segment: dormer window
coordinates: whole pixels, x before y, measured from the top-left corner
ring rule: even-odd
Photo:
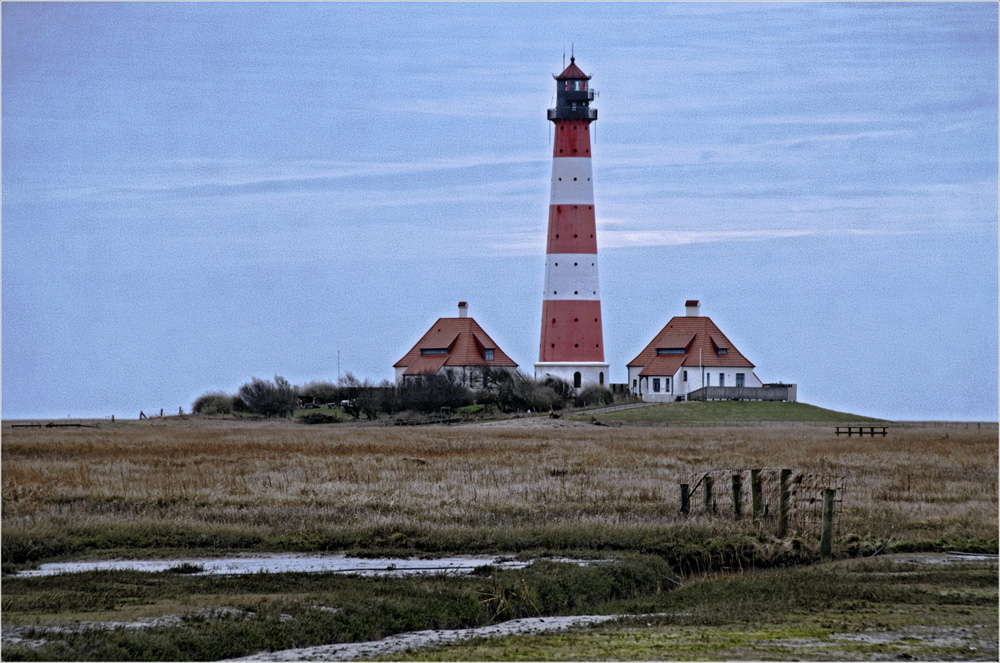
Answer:
[[[443,355],[448,353],[448,350],[445,348],[421,348],[421,355]]]
[[[673,355],[684,354],[685,351],[684,348],[657,348],[657,355]]]
[[[720,355],[726,355],[728,351],[728,348],[717,348],[717,354]]]
[[[494,349],[486,349],[484,352],[484,357],[486,361],[493,361],[494,359]]]

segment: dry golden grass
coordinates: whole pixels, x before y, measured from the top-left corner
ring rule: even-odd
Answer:
[[[159,527],[165,526],[245,528],[275,534],[357,527],[382,531],[489,530],[552,526],[671,527],[691,522],[730,527],[725,517],[679,517],[679,483],[693,483],[703,471],[787,467],[797,471],[842,476],[846,487],[837,530],[869,539],[997,538],[997,432],[933,428],[894,428],[886,438],[836,438],[831,427],[675,428],[614,428],[541,420],[528,425],[403,428],[381,427],[311,427],[290,423],[181,419],[105,424],[99,429],[5,429],[2,442],[2,519],[5,532],[45,533],[111,526]]]

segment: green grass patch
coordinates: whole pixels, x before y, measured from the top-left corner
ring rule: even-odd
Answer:
[[[788,402],[728,401],[686,401],[660,404],[600,414],[598,418],[603,421],[614,421],[661,422],[666,423],[681,422],[730,423],[785,422],[824,423],[867,422],[880,422],[885,421],[859,415],[829,410],[804,403]]]

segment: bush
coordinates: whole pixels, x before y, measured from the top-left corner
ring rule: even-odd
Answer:
[[[597,385],[593,385],[583,388],[580,393],[574,400],[576,407],[602,405],[611,405],[614,401],[614,396],[612,392],[605,387]]]
[[[567,402],[573,400],[575,390],[571,384],[567,381],[556,377],[546,377],[542,384],[547,387],[551,388],[559,397],[562,402]]]
[[[192,412],[195,414],[214,415],[219,414],[231,414],[233,411],[233,397],[223,392],[208,392],[197,398],[192,405]]]
[[[313,412],[300,417],[300,422],[307,424],[322,424],[339,423],[340,419],[333,415],[329,415],[317,412]]]
[[[294,410],[297,403],[297,395],[294,388],[288,381],[279,376],[275,376],[274,382],[253,378],[251,382],[241,386],[238,395],[249,412],[266,416],[289,416]]]

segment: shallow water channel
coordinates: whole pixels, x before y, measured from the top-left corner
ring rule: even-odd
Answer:
[[[36,577],[93,571],[130,570],[149,572],[164,572],[172,569],[191,575],[212,575],[301,572],[312,573],[340,573],[370,576],[383,575],[438,574],[466,574],[478,567],[489,565],[502,569],[521,569],[532,561],[519,561],[497,556],[460,556],[431,559],[405,558],[360,558],[337,554],[325,555],[317,554],[277,553],[219,558],[206,557],[164,560],[117,560],[43,563],[39,568],[20,571],[17,577]],[[600,562],[559,558],[554,561],[586,565]]]

